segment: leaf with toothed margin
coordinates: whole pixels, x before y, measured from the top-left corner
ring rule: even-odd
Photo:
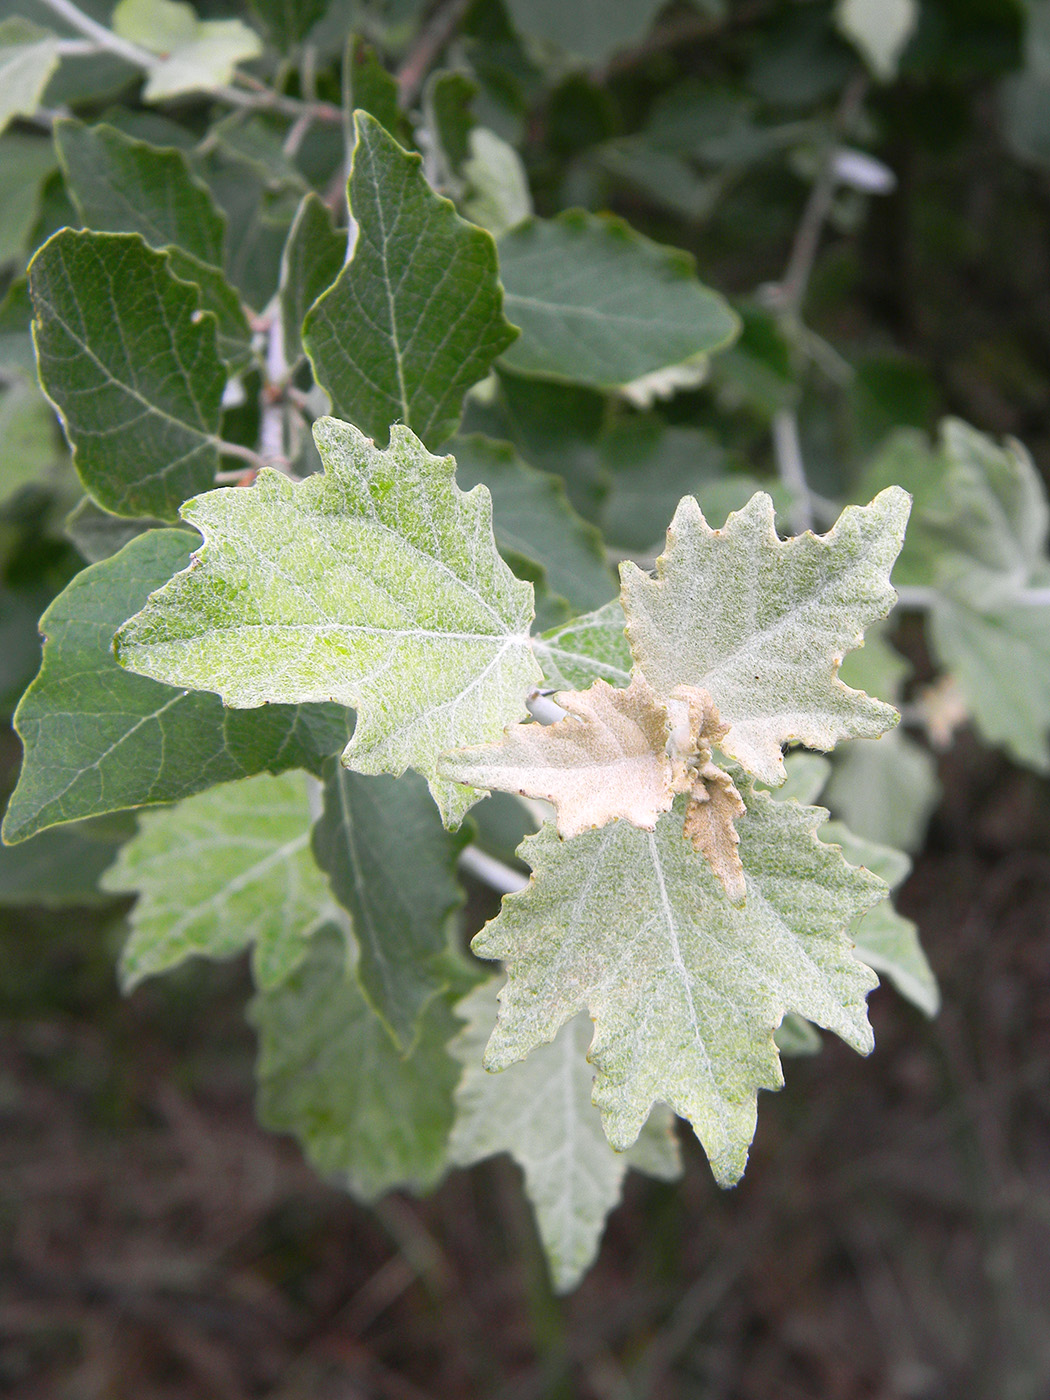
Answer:
[[[518,334],[504,316],[495,245],[490,234],[461,219],[450,202],[431,191],[422,172],[422,157],[404,150],[371,115],[358,111],[348,195],[357,231],[352,256],[332,287],[312,306],[303,325],[303,341],[317,380],[330,395],[335,413],[353,421],[378,442],[385,441],[390,423],[403,422],[431,446],[438,446],[456,431],[466,390],[484,377],[495,359]]]
[[[206,537],[191,566],[158,592],[117,634],[117,658],[129,669],[167,683],[218,692],[231,707],[328,700],[357,707],[357,727],[343,761],[358,772],[400,774],[410,765],[425,774],[448,824],[457,824],[478,794],[438,775],[439,759],[452,749],[497,738],[506,725],[525,715],[524,699],[541,678],[527,636],[532,613],[532,586],[515,579],[494,548],[490,497],[482,486],[464,495],[454,484],[454,459],[432,457],[408,428],[394,426],[389,449],[381,450],[354,427],[325,417],[313,426],[325,471],[296,484],[275,472],[263,470],[252,488],[212,491],[186,504],[182,513]]]
[[[504,899],[501,914],[473,939],[477,955],[505,960],[509,976],[485,1064],[499,1071],[554,1038],[561,1026],[586,1007],[596,1023],[590,1059],[597,1072],[594,1094],[611,1145],[620,1151],[633,1144],[654,1103],[665,1102],[694,1125],[720,1184],[729,1185],[741,1177],[755,1128],[758,1090],[779,1088],[783,1080],[773,1034],[788,1010],[835,1032],[862,1054],[873,1048],[864,999],[878,978],[854,956],[849,926],[887,892],[884,883],[866,870],[855,869],[815,835],[827,813],[750,791],[738,829],[746,886],[746,903],[733,905],[709,863],[682,835],[685,798],[648,833],[621,821],[563,842],[548,824],[518,850],[534,871],[528,888]]]
[[[309,1158],[323,1175],[343,1178],[354,1195],[369,1201],[396,1187],[423,1190],[433,1186],[446,1168],[448,1138],[453,1116],[452,1096],[459,1069],[445,1048],[459,1026],[444,998],[435,998],[426,1009],[417,1043],[407,1057],[396,1047],[385,1026],[366,1001],[347,955],[347,944],[334,927],[313,937],[306,959],[278,988],[254,998],[248,1015],[258,1032],[259,1117],[266,1128],[295,1134]]]
[[[677,685],[688,684],[708,692],[729,730],[719,747],[762,781],[775,786],[785,778],[781,746],[791,739],[825,751],[845,737],[874,737],[897,723],[894,708],[846,686],[836,677],[844,654],[862,644],[864,626],[887,614],[895,599],[888,575],[901,546],[910,503],[906,492],[891,486],[866,507],[848,506],[827,536],[807,534],[783,541],[775,534],[773,500],[759,492],[719,530],[710,529],[693,497],[683,498],[668,531],[668,542],[653,579],[629,561],[621,566],[627,634],[637,666],[657,693],[668,697]]]
[[[467,1165],[507,1151],[521,1167],[556,1290],[564,1293],[575,1286],[596,1257],[606,1217],[620,1200],[623,1181],[629,1166],[666,1181],[679,1177],[681,1170],[673,1116],[663,1105],[654,1109],[633,1149],[616,1154],[605,1140],[599,1115],[591,1101],[592,1072],[586,1058],[593,1025],[584,1013],[563,1027],[552,1044],[538,1048],[527,1059],[494,1077],[482,1068],[482,1052],[495,1018],[497,979],[489,979],[457,1004],[456,1013],[468,1023],[448,1048],[465,1068],[456,1092],[456,1117],[449,1145],[452,1164]]]
[[[40,381],[60,414],[73,451],[74,465],[87,491],[105,508],[119,515],[176,519],[181,501],[211,484],[220,461],[218,431],[226,371],[218,355],[215,317],[199,312],[199,289],[173,275],[168,257],[149,248],[139,235],[66,230],[54,234],[30,262],[29,273]]]
[[[102,888],[114,894],[139,893],[129,918],[131,931],[120,958],[121,981],[128,991],[147,976],[168,970],[194,955],[223,960],[251,945],[254,980],[263,990],[278,986],[303,959],[311,936],[332,916],[334,905],[310,849],[311,825],[319,796],[317,779],[303,773],[261,775],[216,787],[163,810],[141,815],[138,833],[125,845],[101,882]]]
[[[172,688],[125,671],[113,657],[112,638],[121,622],[141,607],[150,593],[188,563],[196,537],[185,530],[154,530],[133,539],[118,553],[81,571],[45,612],[40,624],[45,638],[41,669],[20,702],[13,722],[25,748],[22,769],[4,819],[3,839],[17,843],[48,827],[127,808],[173,802],[216,784],[259,773],[302,767],[318,772],[325,757],[343,749],[349,730],[349,715],[337,706],[271,706],[249,712],[227,709],[215,695]]]

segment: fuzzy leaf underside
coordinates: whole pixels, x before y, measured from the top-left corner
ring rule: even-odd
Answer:
[[[936,978],[922,948],[915,923],[898,913],[890,899],[886,899],[863,915],[853,928],[857,957],[891,982],[899,993],[928,1016],[936,1016],[940,1006],[940,994]],[[909,876],[912,866],[910,858],[901,851],[859,838],[840,822],[831,822],[819,833],[824,842],[838,845],[851,865],[865,867],[885,881],[892,892]]]
[[[570,837],[620,818],[651,831],[659,815],[670,808],[674,796],[672,763],[666,752],[669,729],[667,713],[639,676],[628,689],[614,689],[599,679],[587,692],[559,692],[556,699],[568,715],[552,725],[524,724],[510,727],[498,744],[463,750],[446,760],[442,771],[469,786],[502,790],[549,801],[557,808],[559,835]]]
[[[142,814],[139,830],[104,877],[101,887],[113,893],[139,893],[130,917],[131,931],[120,960],[124,989],[130,989],[147,976],[170,969],[194,954],[223,960],[251,945],[254,979],[263,990],[277,986],[303,958],[309,938],[333,912],[323,876],[310,852],[311,792],[317,780],[300,772],[275,777],[261,775],[216,787],[162,811]]]
[[[149,594],[187,564],[196,537],[183,530],[154,530],[135,538],[118,553],[81,571],[51,605],[40,621],[45,640],[40,670],[18,705],[14,722],[24,748],[23,766],[4,820],[3,840],[17,843],[50,826],[128,808],[173,802],[216,784],[264,771],[275,773],[298,766],[318,772],[325,756],[343,749],[349,729],[347,713],[336,706],[269,706],[250,712],[227,709],[215,695],[173,688],[127,672],[113,657],[112,641],[119,624],[143,605]]]
[[[456,1117],[449,1145],[450,1161],[465,1166],[506,1151],[521,1165],[555,1287],[560,1293],[573,1288],[596,1257],[606,1216],[619,1200],[626,1169],[631,1166],[668,1181],[678,1176],[681,1170],[672,1114],[661,1105],[655,1109],[633,1149],[615,1154],[604,1137],[600,1117],[591,1100],[592,1072],[586,1058],[592,1027],[585,1013],[565,1025],[551,1044],[537,1048],[526,1060],[494,1076],[482,1069],[482,1053],[496,1014],[496,979],[490,979],[457,1004],[456,1013],[467,1022],[448,1050],[465,1067],[455,1095]]]
[[[325,471],[295,485],[276,472],[263,471],[252,488],[212,491],[186,504],[182,513],[206,538],[189,569],[173,578],[116,637],[120,663],[154,679],[219,693],[230,706],[251,707],[276,701],[332,700],[358,708],[357,728],[343,761],[360,772],[401,774],[409,765],[424,773],[448,822],[457,823],[477,795],[437,775],[440,756],[454,748],[495,738],[524,712],[524,699],[540,677],[527,637],[532,611],[532,585],[516,581],[496,551],[491,528],[491,503],[483,487],[463,495],[454,485],[454,459],[432,457],[408,428],[394,426],[389,449],[379,450],[354,427],[326,417],[313,427]]]
[[[864,626],[886,614],[896,599],[888,575],[900,548],[909,507],[907,493],[890,487],[866,507],[848,507],[827,536],[807,534],[783,541],[775,533],[773,500],[759,492],[719,530],[710,529],[694,499],[684,498],[668,531],[666,552],[658,559],[655,579],[628,561],[620,567],[628,637],[636,666],[659,695],[669,696],[676,685],[687,684],[708,692],[729,731],[720,748],[760,780],[775,786],[785,778],[781,746],[792,739],[825,751],[846,737],[874,737],[897,722],[894,708],[847,687],[836,678],[844,653],[862,644]]]
[[[335,414],[351,420],[379,442],[385,441],[390,423],[403,422],[431,446],[439,446],[457,429],[466,390],[485,376],[496,357],[513,341],[517,333],[504,316],[495,245],[490,235],[461,219],[450,202],[432,192],[421,171],[421,157],[406,151],[366,112],[358,112],[348,196],[357,234],[351,258],[331,288],[313,305],[303,325],[303,341],[318,381],[329,393]]]
[[[369,1201],[398,1186],[421,1190],[433,1186],[444,1170],[458,1067],[444,1048],[459,1027],[443,998],[436,998],[425,1011],[418,1041],[411,1055],[405,1058],[364,997],[348,961],[345,940],[334,928],[316,934],[303,963],[274,991],[255,997],[248,1014],[259,1035],[259,1117],[265,1127],[294,1134],[320,1173],[344,1179],[355,1196]]]
[[[467,838],[466,830],[455,836],[445,831],[422,778],[411,772],[399,777],[359,775],[332,761],[325,771],[324,810],[313,832],[313,851],[319,866],[327,873],[332,893],[349,914],[358,951],[357,974],[366,997],[403,1052],[413,1047],[423,1010],[447,982],[440,961],[448,951],[450,922],[464,895],[455,875],[455,861]]]
[[[545,632],[533,640],[533,648],[547,686],[556,690],[583,690],[599,679],[618,687],[626,687],[631,679],[632,659],[625,633],[625,617],[619,600],[614,600],[591,612]]]
[[[35,316],[34,329],[41,383],[60,414],[83,486],[103,507],[119,515],[151,515],[166,520],[175,519],[182,500],[211,484],[219,464],[217,433],[226,371],[218,355],[215,317],[198,313],[199,289],[173,276],[167,255],[153,251],[138,235],[82,232],[66,228],[53,235],[30,262],[29,276]]]
[[[473,940],[476,954],[506,961],[509,977],[485,1063],[497,1071],[554,1037],[565,1022],[586,1007],[596,1023],[590,1058],[597,1071],[594,1094],[610,1143],[619,1150],[631,1146],[654,1103],[665,1102],[694,1125],[720,1184],[733,1184],[742,1174],[755,1126],[757,1090],[780,1087],[783,1078],[772,1035],[788,1010],[834,1031],[863,1054],[873,1047],[864,998],[878,980],[854,955],[846,929],[887,891],[881,879],[847,864],[839,851],[821,844],[815,834],[826,813],[773,799],[756,790],[738,827],[747,892],[744,906],[733,905],[708,862],[682,836],[685,798],[648,833],[622,822],[562,842],[548,825],[518,851],[535,872],[527,889],[504,899],[502,913]]]

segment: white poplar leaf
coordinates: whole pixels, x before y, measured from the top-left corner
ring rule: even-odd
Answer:
[[[845,737],[874,737],[897,723],[895,709],[841,683],[837,674],[845,653],[863,644],[864,627],[887,613],[895,600],[888,576],[901,545],[911,498],[899,488],[890,487],[866,507],[848,506],[828,535],[807,534],[781,541],[775,531],[773,501],[759,492],[719,530],[711,530],[694,498],[685,496],[677,509],[654,579],[629,561],[620,566],[628,637],[636,665],[659,696],[669,696],[679,684],[707,691],[728,731],[719,747],[762,781],[776,786],[786,778],[780,746],[791,740],[825,751]]]
[[[313,427],[325,470],[295,485],[276,471],[263,470],[253,487],[210,491],[186,503],[182,512],[205,537],[189,568],[158,590],[117,635],[118,660],[133,671],[180,686],[219,692],[228,705],[249,708],[295,696],[333,699],[357,709],[357,726],[343,761],[359,772],[401,774],[409,765],[424,773],[448,823],[457,823],[478,795],[438,775],[439,758],[453,748],[497,738],[506,725],[525,714],[524,699],[541,678],[528,638],[533,587],[515,579],[496,551],[491,524],[491,500],[483,485],[463,494],[454,484],[454,459],[431,456],[408,428],[394,425],[389,449],[380,450],[352,426],[325,417]]]
[[[678,1177],[681,1169],[672,1113],[661,1105],[655,1108],[635,1146],[626,1153],[613,1152],[603,1133],[600,1116],[591,1099],[593,1072],[585,1059],[592,1029],[588,1016],[580,1014],[561,1030],[552,1044],[540,1047],[525,1061],[496,1076],[483,1070],[482,1053],[496,1015],[496,980],[478,986],[455,1007],[467,1024],[449,1046],[449,1052],[465,1066],[455,1095],[456,1116],[449,1144],[450,1161],[466,1166],[503,1151],[509,1153],[521,1167],[557,1292],[572,1290],[597,1255],[606,1216],[619,1201],[625,1174],[629,1166],[666,1181]]]
[[[621,821],[563,842],[548,825],[518,849],[535,872],[527,889],[505,898],[500,916],[474,938],[474,952],[506,962],[509,976],[486,1057],[487,1068],[500,1071],[554,1038],[562,1025],[586,1007],[596,1025],[589,1058],[597,1072],[594,1095],[611,1146],[621,1151],[633,1144],[654,1103],[663,1101],[693,1124],[720,1184],[730,1185],[742,1175],[755,1126],[758,1088],[779,1088],[783,1079],[773,1035],[788,1010],[835,1032],[862,1054],[873,1048],[864,999],[878,979],[854,954],[848,930],[856,918],[886,894],[886,884],[816,839],[825,811],[779,801],[755,790],[738,828],[748,896],[743,906],[733,905],[709,863],[683,837],[684,798],[648,833]]]

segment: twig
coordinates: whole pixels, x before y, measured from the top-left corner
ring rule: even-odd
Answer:
[[[592,70],[591,79],[600,84],[618,72],[630,70],[649,58],[677,47],[703,39],[720,30],[745,25],[767,13],[770,8],[769,0],[756,0],[756,3],[739,5],[735,12],[726,16],[690,14],[680,14],[654,29],[646,39],[616,54],[604,64]]]
[[[915,585],[900,585],[895,587],[897,594],[897,605],[908,610],[927,611],[933,608],[944,596],[934,587]],[[1010,596],[1009,602],[1015,606],[1030,607],[1050,607],[1050,587],[1021,588]]]
[[[119,36],[87,15],[71,0],[40,0],[43,4],[93,45],[93,49],[85,42],[74,40],[60,40],[59,51],[61,55],[81,55],[94,51],[107,51],[144,70],[154,68],[159,60],[157,55]],[[276,111],[297,119],[309,115],[310,119],[330,123],[342,120],[339,108],[324,102],[304,102],[277,92],[245,74],[244,81],[250,81],[256,90],[251,92],[227,85],[208,90],[216,97],[234,106]]]
[[[78,32],[95,42],[98,46],[122,57],[135,66],[148,68],[156,63],[156,55],[122,38],[84,13],[70,0],[41,0],[44,5]]]
[[[801,313],[823,231],[832,206],[839,179],[837,160],[840,138],[849,128],[862,102],[868,86],[867,74],[858,73],[847,86],[835,114],[832,133],[817,176],[803,210],[793,241],[784,275],[779,284],[770,289],[769,301],[788,339],[799,345],[803,337]],[[794,501],[790,514],[792,526],[796,532],[813,528],[814,512],[799,442],[797,415],[792,408],[774,414],[772,425],[774,454],[780,479],[793,495]]]
[[[409,108],[418,96],[428,73],[467,12],[472,0],[443,0],[425,23],[412,47],[396,74],[401,107]]]
[[[472,843],[463,849],[458,858],[458,864],[463,871],[501,894],[510,894],[525,888],[529,882],[528,877],[495,858],[490,856]]]
[[[780,479],[793,497],[788,514],[792,530],[797,534],[814,528],[814,514],[800,446],[797,415],[793,409],[783,409],[774,414],[772,425],[774,450]]]

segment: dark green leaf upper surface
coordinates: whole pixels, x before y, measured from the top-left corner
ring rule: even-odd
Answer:
[[[500,238],[499,253],[507,314],[523,331],[502,361],[515,372],[608,389],[622,387],[649,374],[726,346],[736,335],[739,322],[725,300],[698,281],[689,254],[653,243],[618,220],[571,210],[550,221],[530,220]]]
[[[294,364],[302,353],[301,330],[305,315],[317,298],[334,283],[345,262],[347,249],[347,230],[337,229],[328,208],[319,196],[311,192],[304,197],[289,235],[282,259],[280,293],[285,355],[289,364]]]
[[[81,232],[65,229],[54,235],[34,257],[29,273],[40,378],[59,411],[74,452],[74,463],[87,491],[113,513],[174,519],[183,500],[211,484],[219,461],[217,434],[226,372],[217,351],[215,319],[198,311],[198,289],[175,278],[166,255],[152,251],[138,235]]]
[[[246,358],[251,334],[240,301],[222,274],[226,221],[206,185],[192,173],[187,156],[179,150],[158,147],[133,138],[104,123],[90,129],[78,121],[64,118],[55,125],[55,140],[67,187],[84,224],[94,231],[137,233],[154,249],[168,252],[173,274],[200,287],[202,307],[216,314],[220,352],[230,361]]]
[[[399,778],[355,774],[333,760],[326,768],[324,811],[314,830],[313,847],[317,863],[327,872],[332,892],[350,915],[359,952],[357,970],[365,995],[404,1051],[414,1044],[423,1008],[447,982],[439,962],[448,952],[450,917],[464,897],[454,874],[455,859],[468,838],[465,831],[455,835],[446,832],[423,779],[411,772]]]
[[[490,235],[460,219],[450,202],[433,193],[422,174],[420,157],[403,150],[373,117],[359,111],[355,116],[357,134],[348,194],[358,234],[352,257],[333,287],[316,303],[305,321],[303,339],[317,378],[332,398],[333,411],[384,444],[392,422],[404,423],[433,448],[456,431],[466,390],[485,375],[493,361],[514,340],[515,331],[503,315],[495,246]]]
[[[299,766],[318,770],[324,756],[344,746],[347,730],[346,713],[335,706],[273,706],[250,712],[227,711],[215,695],[180,690],[125,672],[112,656],[112,638],[119,624],[141,606],[149,593],[187,563],[193,539],[184,531],[159,530],[136,538],[118,554],[80,572],[44,615],[41,624],[46,639],[41,670],[20,703],[14,723],[25,748],[22,772],[4,822],[4,840],[21,841],[44,827],[138,805],[170,802],[213,785],[261,771],[277,772]]]

